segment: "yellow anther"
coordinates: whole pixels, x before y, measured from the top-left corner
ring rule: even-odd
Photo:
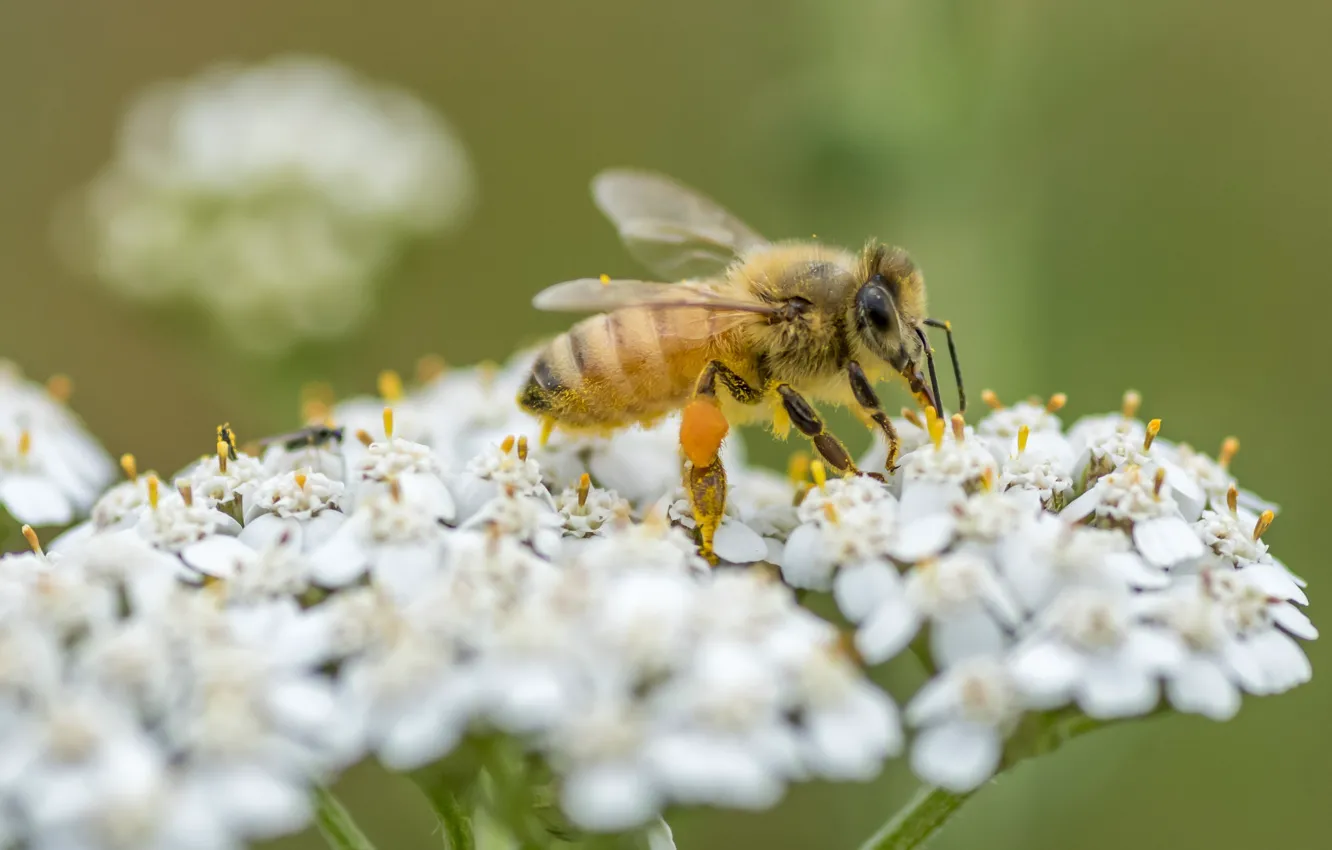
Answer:
[[[1275,518],[1274,512],[1270,510],[1265,510],[1259,517],[1255,525],[1252,536],[1255,541],[1259,540],[1264,533],[1268,530]]]
[[[308,481],[307,474],[303,471],[297,471],[294,476],[294,479],[297,487],[303,491],[306,489],[307,481]]]
[[[1061,392],[1053,394],[1046,404],[1046,410],[1050,413],[1055,413],[1062,409],[1067,403],[1067,395]]]
[[[390,477],[387,482],[390,495],[394,502],[400,502],[402,494],[400,482],[396,477]]]
[[[817,487],[822,491],[826,491],[827,474],[825,465],[820,460],[812,460],[810,463],[810,470],[811,476]]]
[[[1141,405],[1141,396],[1137,391],[1129,390],[1123,396],[1121,411],[1123,418],[1127,419],[1131,419],[1135,417]]]
[[[611,278],[608,274],[604,274],[599,275],[599,279],[600,283],[604,286],[608,286],[611,282]]]
[[[128,480],[133,481],[137,479],[138,475],[136,458],[130,453],[124,453],[120,459],[120,465]]]
[[[995,488],[995,470],[991,467],[986,467],[983,471],[980,478],[981,489],[988,492],[992,492]]]
[[[364,429],[357,429],[355,433],[356,438],[365,446],[368,447],[373,444],[374,441],[372,436]]]
[[[555,419],[549,418],[543,418],[541,425],[541,431],[539,437],[539,445],[544,448],[547,445],[556,425]]]
[[[1157,468],[1154,474],[1153,485],[1153,492],[1155,497],[1159,500],[1166,477],[1166,470],[1163,468]]]
[[[18,450],[20,455],[25,457],[31,452],[32,440],[32,436],[29,429],[23,428],[20,433],[18,443]]]
[[[902,408],[902,417],[915,426],[923,430],[927,429],[925,423],[921,420],[916,411],[909,408]]]
[[[217,454],[219,471],[226,474],[229,454],[229,447],[225,441],[219,440],[216,445],[216,450]]]
[[[1236,484],[1232,481],[1227,488],[1226,500],[1228,508],[1233,515],[1237,515],[1238,505],[1238,498],[1239,492]]]
[[[33,552],[38,555],[44,554],[39,538],[37,534],[30,525],[24,524],[21,528],[21,532]]]
[[[1161,428],[1161,420],[1158,418],[1149,421],[1146,427],[1146,432],[1143,444],[1143,452],[1149,451],[1154,440],[1159,433]]]
[[[964,442],[965,436],[965,420],[962,414],[956,413],[951,416],[952,429],[955,439],[959,443]]]
[[[155,510],[158,507],[160,491],[160,483],[156,474],[150,473],[147,477],[146,483],[148,500],[150,507]]]
[[[981,396],[982,401],[993,410],[1001,410],[1004,406],[997,395],[992,389],[982,389]]]
[[[835,525],[839,523],[839,516],[835,505],[831,502],[825,502],[822,507],[825,517],[830,523]]]
[[[394,412],[392,406],[386,406],[383,410],[383,426],[385,435],[387,439],[392,439],[394,431]]]
[[[944,422],[936,416],[929,419],[928,426],[930,439],[936,451],[941,450],[943,444],[945,429]]]
[[[176,487],[182,498],[187,506],[193,506],[193,493],[191,484],[187,481],[183,480],[176,481]]]
[[[1030,432],[1030,427],[1024,424],[1019,427],[1017,438],[1018,454],[1024,453],[1028,443]]]
[[[448,371],[448,366],[443,357],[437,354],[428,354],[419,358],[416,363],[415,376],[419,385],[429,383],[443,375]]]
[[[73,384],[71,379],[67,375],[61,374],[51,375],[46,382],[46,388],[49,395],[55,400],[60,403],[67,403],[72,395],[73,389]]]
[[[403,383],[399,374],[393,370],[383,370],[378,374],[377,386],[380,397],[390,403],[399,401],[403,396]]]
[[[520,435],[517,439],[516,448],[517,446],[517,454],[520,461],[526,461],[528,454],[528,441],[526,435]]]
[[[578,505],[581,507],[585,506],[591,485],[590,477],[587,473],[583,473],[580,477],[577,489]]]
[[[1222,469],[1227,469],[1240,448],[1240,443],[1238,438],[1232,436],[1226,438],[1223,442],[1218,457],[1218,462]]]
[[[502,452],[506,455],[513,451],[517,439],[512,435],[508,435],[503,440],[500,445]]]
[[[808,480],[811,468],[811,458],[806,452],[795,452],[790,457],[787,468],[788,478],[793,484],[798,484]]]

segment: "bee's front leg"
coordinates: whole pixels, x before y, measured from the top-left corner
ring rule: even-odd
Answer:
[[[853,395],[860,406],[862,415],[877,425],[887,441],[887,455],[885,463],[885,470],[890,473],[896,469],[896,462],[900,447],[899,437],[891,421],[882,409],[879,399],[863,369],[857,361],[851,361],[848,368],[848,374]]]
[[[683,483],[689,496],[700,539],[700,553],[713,564],[718,560],[712,548],[714,536],[724,514],[727,486],[726,476],[718,453],[729,428],[718,401],[716,384],[719,380],[739,402],[756,405],[762,398],[762,394],[720,361],[713,360],[703,371],[697,382],[694,396],[682,413],[680,432],[681,449],[687,461]]]

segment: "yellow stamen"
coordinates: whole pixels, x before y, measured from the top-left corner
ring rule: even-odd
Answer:
[[[1141,396],[1137,391],[1129,390],[1123,396],[1121,411],[1123,418],[1127,419],[1131,419],[1135,417],[1141,404]]]
[[[954,413],[951,418],[952,429],[955,439],[959,443],[964,442],[965,436],[965,421],[963,415],[959,413]]]
[[[995,470],[990,467],[986,467],[983,471],[980,479],[981,487],[984,491],[990,492],[995,489]]]
[[[822,491],[826,491],[827,474],[825,465],[820,460],[812,460],[810,463],[810,472],[815,485]]]
[[[1017,438],[1018,453],[1020,454],[1025,451],[1030,435],[1030,428],[1026,424],[1019,426]]]
[[[448,366],[443,357],[437,354],[427,354],[417,360],[415,374],[418,384],[430,383],[444,374],[448,371]]]
[[[556,425],[555,419],[549,418],[543,418],[541,425],[541,431],[539,437],[539,445],[544,448],[547,445]]]
[[[993,410],[1001,410],[1004,406],[994,391],[988,388],[982,390],[981,395],[982,401]]]
[[[379,373],[377,383],[378,391],[381,398],[390,403],[399,401],[403,396],[403,383],[399,374],[393,370],[384,370]]]
[[[590,477],[587,473],[583,473],[580,477],[577,490],[578,504],[581,507],[585,506],[590,489],[591,484]]]
[[[390,477],[387,482],[390,495],[394,502],[400,502],[402,493],[399,480],[395,477]]]
[[[1046,404],[1046,410],[1050,413],[1055,413],[1062,409],[1067,404],[1067,395],[1064,393],[1054,393]]]
[[[513,451],[516,440],[513,435],[508,435],[503,440],[500,446],[502,451],[506,455]]]
[[[50,396],[56,401],[63,404],[68,402],[73,393],[73,384],[71,379],[67,375],[61,374],[51,375],[46,382],[46,389]]]
[[[930,438],[936,451],[941,450],[944,438],[945,426],[942,420],[936,416],[929,419],[928,426]]]
[[[600,283],[604,286],[608,286],[611,282],[611,277],[607,274],[602,273],[599,277]]]
[[[798,484],[808,480],[811,468],[811,458],[806,452],[795,452],[790,457],[787,470],[789,480],[794,484]]]
[[[526,461],[528,454],[528,441],[526,435],[520,435],[517,440],[517,454],[520,461]]]
[[[922,421],[915,410],[907,408],[902,408],[902,417],[915,426],[924,430],[926,429],[926,425]]]
[[[358,429],[355,433],[356,438],[365,446],[368,447],[373,444],[374,441],[372,436],[364,429]]]
[[[158,477],[154,473],[150,473],[147,477],[146,485],[149,504],[152,509],[158,508],[160,484]]]
[[[392,406],[386,406],[383,410],[383,425],[386,438],[392,439],[394,430],[394,412]]]
[[[1218,457],[1218,463],[1222,469],[1227,469],[1241,446],[1238,438],[1232,436],[1226,438],[1223,442]]]
[[[31,432],[25,428],[20,432],[18,444],[18,449],[20,456],[26,457],[31,452],[32,440]]]
[[[227,468],[229,451],[229,447],[225,441],[219,440],[216,445],[219,471],[226,474]]]
[[[1238,487],[1233,481],[1228,487],[1226,496],[1226,500],[1228,508],[1233,515],[1237,515],[1238,503]]]
[[[1265,510],[1259,517],[1255,525],[1252,536],[1255,541],[1259,540],[1264,533],[1268,530],[1275,518],[1274,512],[1270,510]]]
[[[24,524],[21,528],[21,532],[33,552],[38,555],[44,554],[39,538],[37,534],[30,525]]]
[[[137,479],[138,475],[136,459],[132,453],[124,453],[120,459],[120,465],[128,480],[133,481]]]
[[[188,481],[181,480],[176,482],[177,489],[187,506],[193,506],[193,494],[192,487]]]
[[[1159,500],[1166,477],[1166,472],[1164,468],[1157,468],[1154,474],[1153,489],[1154,496]]]
[[[305,491],[308,479],[306,473],[303,471],[297,471],[294,476],[294,480],[300,490]]]
[[[835,505],[831,502],[825,502],[822,507],[826,518],[831,523],[835,525],[839,523],[839,516]]]
[[[1146,427],[1146,432],[1143,444],[1143,452],[1149,451],[1154,440],[1159,433],[1161,428],[1161,420],[1158,418],[1149,421]]]

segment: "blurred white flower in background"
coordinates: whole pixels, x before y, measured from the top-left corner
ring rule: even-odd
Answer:
[[[86,190],[62,237],[82,263],[118,293],[133,300],[154,303],[191,303],[216,320],[237,344],[256,352],[279,352],[304,338],[335,337],[354,327],[369,310],[377,281],[384,276],[407,242],[457,225],[470,209],[474,179],[465,149],[443,118],[409,93],[366,80],[327,59],[290,55],[252,66],[218,65],[191,78],[152,85],[133,102],[122,125],[113,159]]]

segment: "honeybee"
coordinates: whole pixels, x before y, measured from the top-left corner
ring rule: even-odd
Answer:
[[[643,171],[616,169],[600,173],[591,184],[594,201],[616,228],[627,249],[638,261],[674,283],[590,278],[559,283],[540,292],[532,303],[540,310],[595,312],[549,343],[536,358],[517,403],[543,420],[543,441],[555,427],[572,432],[606,432],[629,425],[648,424],[680,409],[684,480],[700,534],[700,552],[713,562],[712,542],[726,503],[726,476],[717,453],[731,425],[766,420],[784,438],[792,425],[809,439],[828,465],[845,474],[860,473],[843,443],[827,431],[811,399],[850,407],[869,428],[881,431],[888,444],[886,470],[894,470],[900,441],[873,388],[882,379],[900,375],[919,403],[941,413],[937,377],[925,327],[946,330],[962,409],[966,405],[950,323],[927,317],[923,276],[904,250],[871,240],[857,253],[809,241],[769,242],[717,203],[667,177]]]

